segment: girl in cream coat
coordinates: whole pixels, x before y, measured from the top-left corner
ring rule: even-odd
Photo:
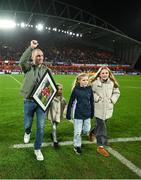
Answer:
[[[54,144],[54,148],[58,148],[59,146],[57,138],[57,126],[60,122],[61,119],[66,117],[67,104],[65,99],[62,94],[62,90],[63,88],[62,84],[57,83],[59,84],[57,84],[58,90],[56,96],[54,98],[51,103],[47,112],[47,117],[50,121],[51,119],[52,129],[51,138]]]
[[[108,67],[101,67],[95,75],[89,79],[91,80],[91,84],[94,96],[94,115],[96,119],[95,127],[91,130],[89,137],[90,141],[93,141],[94,137],[95,136],[96,136],[97,142],[97,152],[98,152],[104,156],[109,156],[109,154],[104,147],[106,144],[107,146],[107,135],[106,120],[112,117],[113,113],[114,104],[116,103],[120,95],[119,86],[112,73]]]

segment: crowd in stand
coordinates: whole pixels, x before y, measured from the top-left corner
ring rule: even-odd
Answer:
[[[112,60],[113,54],[110,52],[103,51],[96,48],[71,48],[65,47],[67,48],[58,47],[60,48],[56,47],[52,48],[48,47],[47,50],[47,58],[50,62],[51,59],[53,62],[53,64],[58,64],[58,62],[63,62],[69,64],[96,64],[109,63],[107,64],[113,63]]]
[[[112,60],[113,56],[112,52],[108,52],[97,48],[79,48],[61,47],[56,47],[44,46],[45,50],[46,60],[57,64],[59,62],[70,63],[74,63],[79,64],[77,63],[84,64],[90,64],[109,63],[107,64],[114,63]],[[25,49],[25,44],[19,44],[15,46],[0,42],[0,61],[4,60],[15,61],[19,61],[19,59],[22,53]]]
[[[73,47],[51,47],[47,45],[43,47],[44,52],[45,56],[45,62],[52,66],[50,67],[57,66],[64,66],[81,65],[79,64],[86,65],[93,65],[102,64],[115,65],[120,64],[119,59],[114,57],[113,53],[111,52],[105,51],[101,49],[95,48],[89,47],[91,48],[82,47],[76,48],[78,47],[71,48]],[[26,46],[24,43],[12,44],[4,43],[0,42],[0,71],[4,71],[3,70],[7,72],[12,71],[16,71],[21,72],[21,70],[19,66],[19,59],[24,50],[25,50]],[[83,71],[86,69],[84,68],[73,69],[73,71]],[[61,71],[62,73],[62,68],[60,69],[53,68],[54,71]],[[64,72],[72,71],[69,69],[63,69],[63,73]],[[90,68],[86,70],[93,70]]]
[[[25,44],[24,46],[23,44],[18,42],[19,43],[14,45],[12,44],[0,42],[0,61],[19,61],[21,55],[25,48]]]

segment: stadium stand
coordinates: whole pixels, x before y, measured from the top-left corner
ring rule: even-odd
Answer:
[[[138,41],[129,37],[115,27],[90,13],[73,6],[54,0],[55,1],[50,0],[46,3],[45,0],[38,0],[27,2],[23,0],[17,0],[17,7],[13,6],[11,1],[6,0],[0,2],[0,17],[4,17],[5,14],[16,19],[16,29],[8,30],[0,29],[0,71],[6,73],[16,72],[20,73],[21,69],[18,65],[20,56],[29,43],[31,39],[37,39],[40,43],[45,53],[45,61],[55,73],[75,73],[85,71],[93,72],[102,65],[107,65],[114,71],[125,73],[129,71],[134,71],[136,67],[141,68],[140,58],[141,60],[141,42]],[[37,22],[44,22],[44,28],[43,32],[37,30]],[[48,4],[48,9],[44,6]]]

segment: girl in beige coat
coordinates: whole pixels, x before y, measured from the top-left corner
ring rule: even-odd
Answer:
[[[98,152],[104,156],[109,156],[109,154],[104,147],[106,144],[107,146],[107,135],[106,120],[112,117],[113,113],[114,104],[116,103],[120,95],[119,86],[112,73],[108,67],[101,67],[95,75],[96,76],[91,77],[90,79],[92,88],[94,95],[94,115],[96,119],[95,127],[91,130],[89,137],[90,141],[94,141],[93,140],[96,135],[97,143],[97,152]]]
[[[56,96],[54,98],[51,103],[47,112],[47,117],[50,121],[51,119],[52,129],[51,138],[54,144],[54,148],[58,148],[59,146],[57,138],[57,126],[60,122],[61,119],[66,117],[67,104],[65,99],[62,94],[62,90],[63,88],[62,84],[57,83],[59,84],[57,84],[58,90]]]

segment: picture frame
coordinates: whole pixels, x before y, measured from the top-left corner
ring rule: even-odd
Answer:
[[[49,105],[57,92],[57,87],[55,82],[49,70],[47,69],[43,77],[36,87],[34,92],[33,94],[33,98],[36,103],[42,108],[44,112],[46,111]]]

